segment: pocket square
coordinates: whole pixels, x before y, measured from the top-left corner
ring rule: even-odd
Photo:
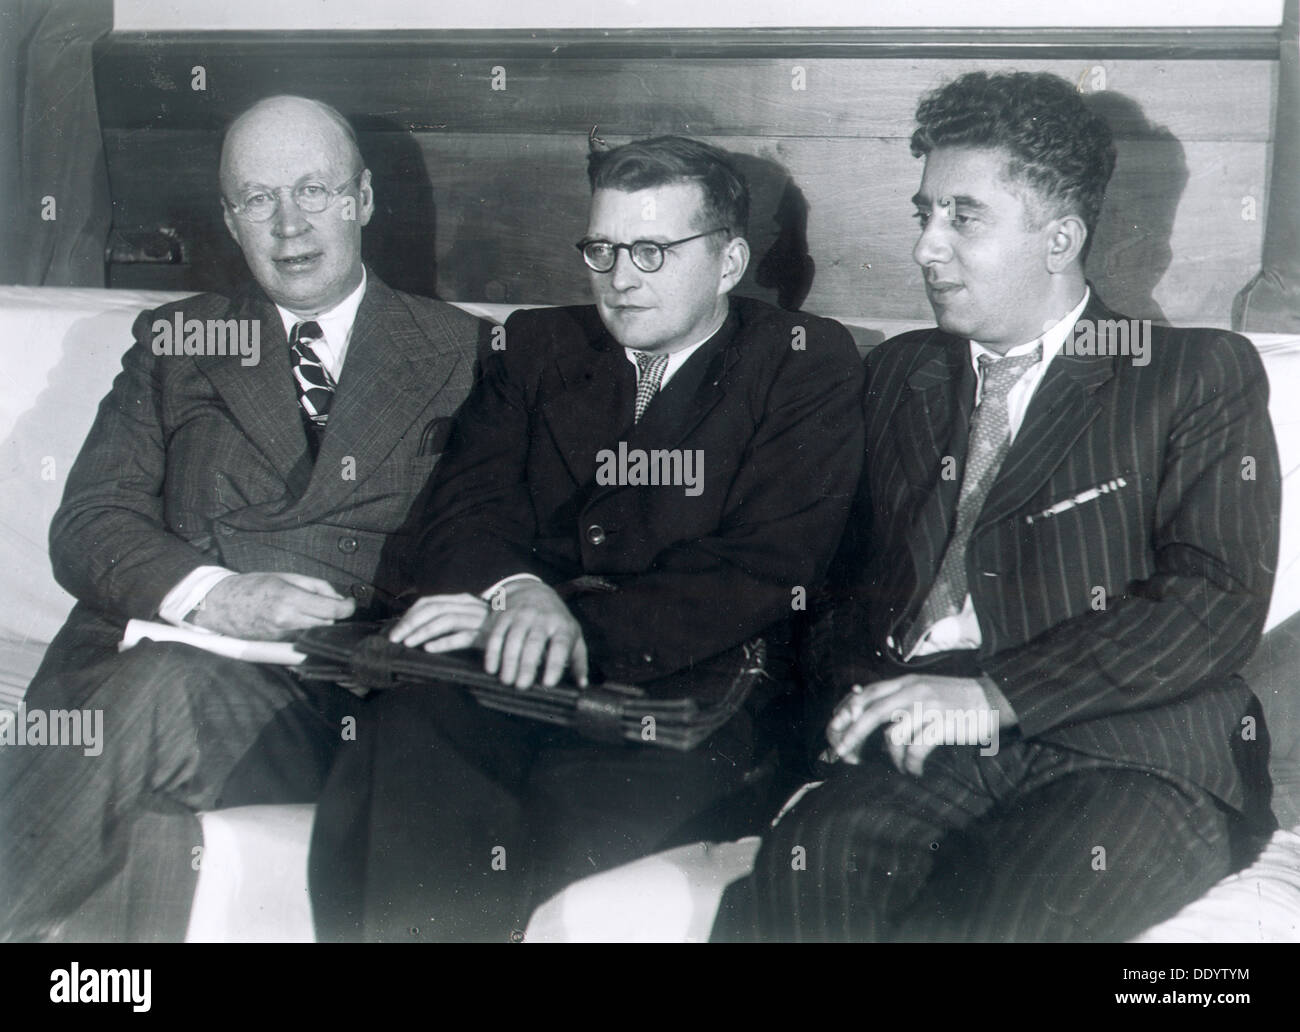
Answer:
[[[1125,476],[1120,476],[1089,488],[1034,514],[1024,516],[1025,522],[1032,525],[1036,521],[1049,518],[1128,486]]]

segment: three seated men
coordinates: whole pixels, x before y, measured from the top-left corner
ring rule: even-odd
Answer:
[[[1256,698],[1236,674],[1259,639],[1276,560],[1279,478],[1263,369],[1249,341],[1223,331],[1153,328],[1142,361],[1094,345],[1115,321],[1082,272],[1116,154],[1107,127],[1054,75],[971,73],[929,95],[918,109],[917,261],[939,326],[881,344],[862,368],[847,332],[835,322],[732,296],[748,264],[748,191],[725,152],[678,136],[640,141],[590,156],[591,209],[580,249],[596,304],[516,313],[468,386],[480,325],[443,305],[390,292],[360,265],[358,240],[374,199],[350,130],[333,109],[295,98],[265,100],[231,126],[221,162],[226,218],[260,287],[243,299],[190,298],[184,310],[264,319],[280,341],[252,373],[205,358],[161,363],[148,352],[147,317],[73,473],[51,536],[57,572],[80,601],[28,696],[104,707],[109,735],[101,765],[49,753],[22,765],[0,754],[0,930],[12,937],[181,937],[198,808],[252,801],[319,798],[310,865],[320,938],[411,941],[518,938],[534,906],[572,880],[672,845],[729,831],[775,756],[786,765],[802,731],[789,722],[796,685],[829,680],[826,775],[767,835],[753,876],[728,891],[716,939],[1122,939],[1161,919],[1245,860],[1253,836],[1270,829],[1267,734]],[[516,689],[607,680],[705,693],[717,669],[757,636],[768,643],[768,676],[720,730],[690,752],[607,742],[481,707],[466,692],[382,691],[363,701],[277,668],[223,661],[179,644],[113,652],[126,616],[184,620],[245,637],[274,637],[351,616],[354,603],[419,596],[388,631],[391,641],[430,651],[481,649],[485,670]],[[829,577],[829,652],[795,661],[793,618]],[[676,453],[682,482],[647,482],[608,456]],[[982,744],[928,733],[956,720],[996,732]],[[345,454],[370,458],[366,476],[344,482],[336,467]],[[341,716],[356,718],[356,740],[338,743]],[[66,867],[54,888],[31,872]]]

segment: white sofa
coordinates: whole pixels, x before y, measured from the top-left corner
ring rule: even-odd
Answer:
[[[0,709],[16,706],[46,647],[73,603],[53,580],[47,557],[46,533],[69,470],[130,340],[130,325],[139,311],[179,296],[157,292],[0,287],[0,342],[7,355],[0,378],[0,696]],[[1271,408],[1286,476],[1281,557],[1267,636],[1252,666],[1263,672],[1251,679],[1266,708],[1274,745],[1275,809],[1283,826],[1254,867],[1222,883],[1179,915],[1142,938],[1153,941],[1300,941],[1300,624],[1282,624],[1300,609],[1300,418],[1292,407],[1300,389],[1300,337],[1254,335],[1273,387]],[[306,853],[313,812],[312,806],[258,806],[203,814],[204,860],[187,938],[191,941],[312,941],[313,933],[306,884]],[[689,845],[578,882],[537,910],[525,934],[528,941],[697,941],[706,939],[723,886],[750,870],[758,839]],[[890,334],[906,327],[839,315],[866,340],[873,330]],[[467,310],[500,320],[510,311],[505,306],[463,305]]]

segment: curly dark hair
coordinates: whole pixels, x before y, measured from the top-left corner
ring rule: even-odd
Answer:
[[[703,217],[709,222],[726,226],[735,237],[746,235],[750,201],[747,184],[742,174],[736,169],[727,153],[718,148],[700,141],[678,136],[662,136],[632,142],[606,151],[594,151],[588,155],[588,176],[592,191],[603,188],[634,191],[680,182],[698,182],[704,194]]]
[[[1049,72],[969,73],[925,95],[915,113],[918,125],[911,138],[912,156],[919,157],[941,147],[998,148],[1008,153],[1007,175],[1036,189],[1044,199],[1081,217],[1088,231],[1087,244],[1091,243],[1108,183],[1115,165],[1116,151],[1108,124],[1088,108],[1077,90],[1066,80]]]

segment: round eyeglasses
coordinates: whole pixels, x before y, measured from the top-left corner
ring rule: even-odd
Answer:
[[[358,180],[365,170],[363,168],[337,187],[331,188],[318,181],[310,180],[298,184],[293,187],[251,187],[242,194],[237,203],[226,201],[235,214],[248,221],[258,223],[267,221],[279,211],[281,191],[289,191],[298,209],[307,214],[318,214],[330,207],[336,197]]]
[[[575,245],[580,252],[586,265],[595,272],[606,273],[613,269],[617,261],[617,252],[621,249],[626,249],[634,265],[643,272],[650,273],[660,270],[664,262],[666,251],[670,248],[720,232],[728,232],[730,227],[720,226],[707,231],[677,240],[663,243],[647,240],[638,240],[631,243],[614,243],[600,239],[585,238]]]

